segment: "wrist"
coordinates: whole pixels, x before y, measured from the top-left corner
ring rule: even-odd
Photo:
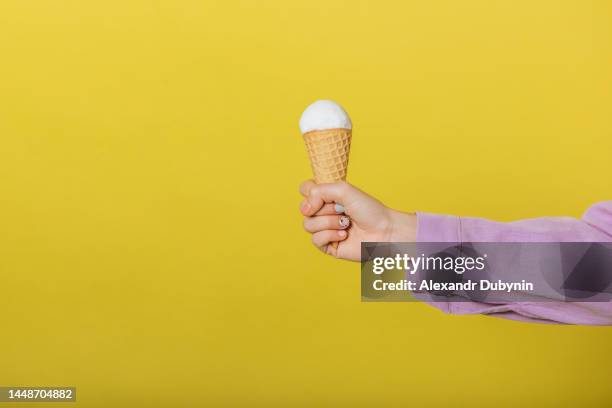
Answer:
[[[408,213],[389,209],[392,227],[389,236],[389,242],[416,242],[417,222],[417,218],[416,213]]]

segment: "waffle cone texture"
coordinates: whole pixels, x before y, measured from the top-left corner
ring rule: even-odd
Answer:
[[[352,133],[351,129],[336,128],[338,129],[315,130],[308,132],[303,135],[313,172],[314,178],[316,183],[331,183],[345,180],[346,178]]]

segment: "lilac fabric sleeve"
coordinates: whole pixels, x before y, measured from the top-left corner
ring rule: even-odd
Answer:
[[[606,201],[594,205],[586,212],[581,220],[568,217],[548,217],[504,223],[475,218],[463,218],[451,216],[417,213],[417,242],[612,242],[612,201]],[[516,320],[533,322],[593,325],[612,325],[612,302],[551,302],[541,303],[519,302],[498,305],[474,302],[435,302],[431,304],[447,313],[456,314],[484,314]]]

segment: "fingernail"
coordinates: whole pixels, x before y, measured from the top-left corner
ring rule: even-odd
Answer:
[[[350,222],[350,218],[346,216],[342,216],[341,218],[340,216],[339,223],[340,227],[345,228],[349,226]]]
[[[345,209],[343,205],[336,203],[334,208],[335,208],[336,213],[344,213],[345,211]]]
[[[301,204],[300,209],[301,207],[302,212],[307,213],[310,209],[310,203],[309,205],[308,201],[303,201]]]
[[[338,230],[338,235],[342,238],[346,237],[347,233],[345,230],[340,230],[339,232]]]

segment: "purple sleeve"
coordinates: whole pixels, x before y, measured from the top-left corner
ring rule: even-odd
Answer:
[[[497,222],[476,218],[468,218],[422,213],[417,213],[417,242],[612,242],[612,201],[605,201],[592,206],[584,215],[581,220],[568,217],[550,217],[524,220],[506,223]],[[447,313],[456,314],[484,314],[516,320],[534,322],[593,325],[612,325],[612,302],[558,302],[540,303],[520,302],[493,305],[475,302],[435,302],[431,304]]]

